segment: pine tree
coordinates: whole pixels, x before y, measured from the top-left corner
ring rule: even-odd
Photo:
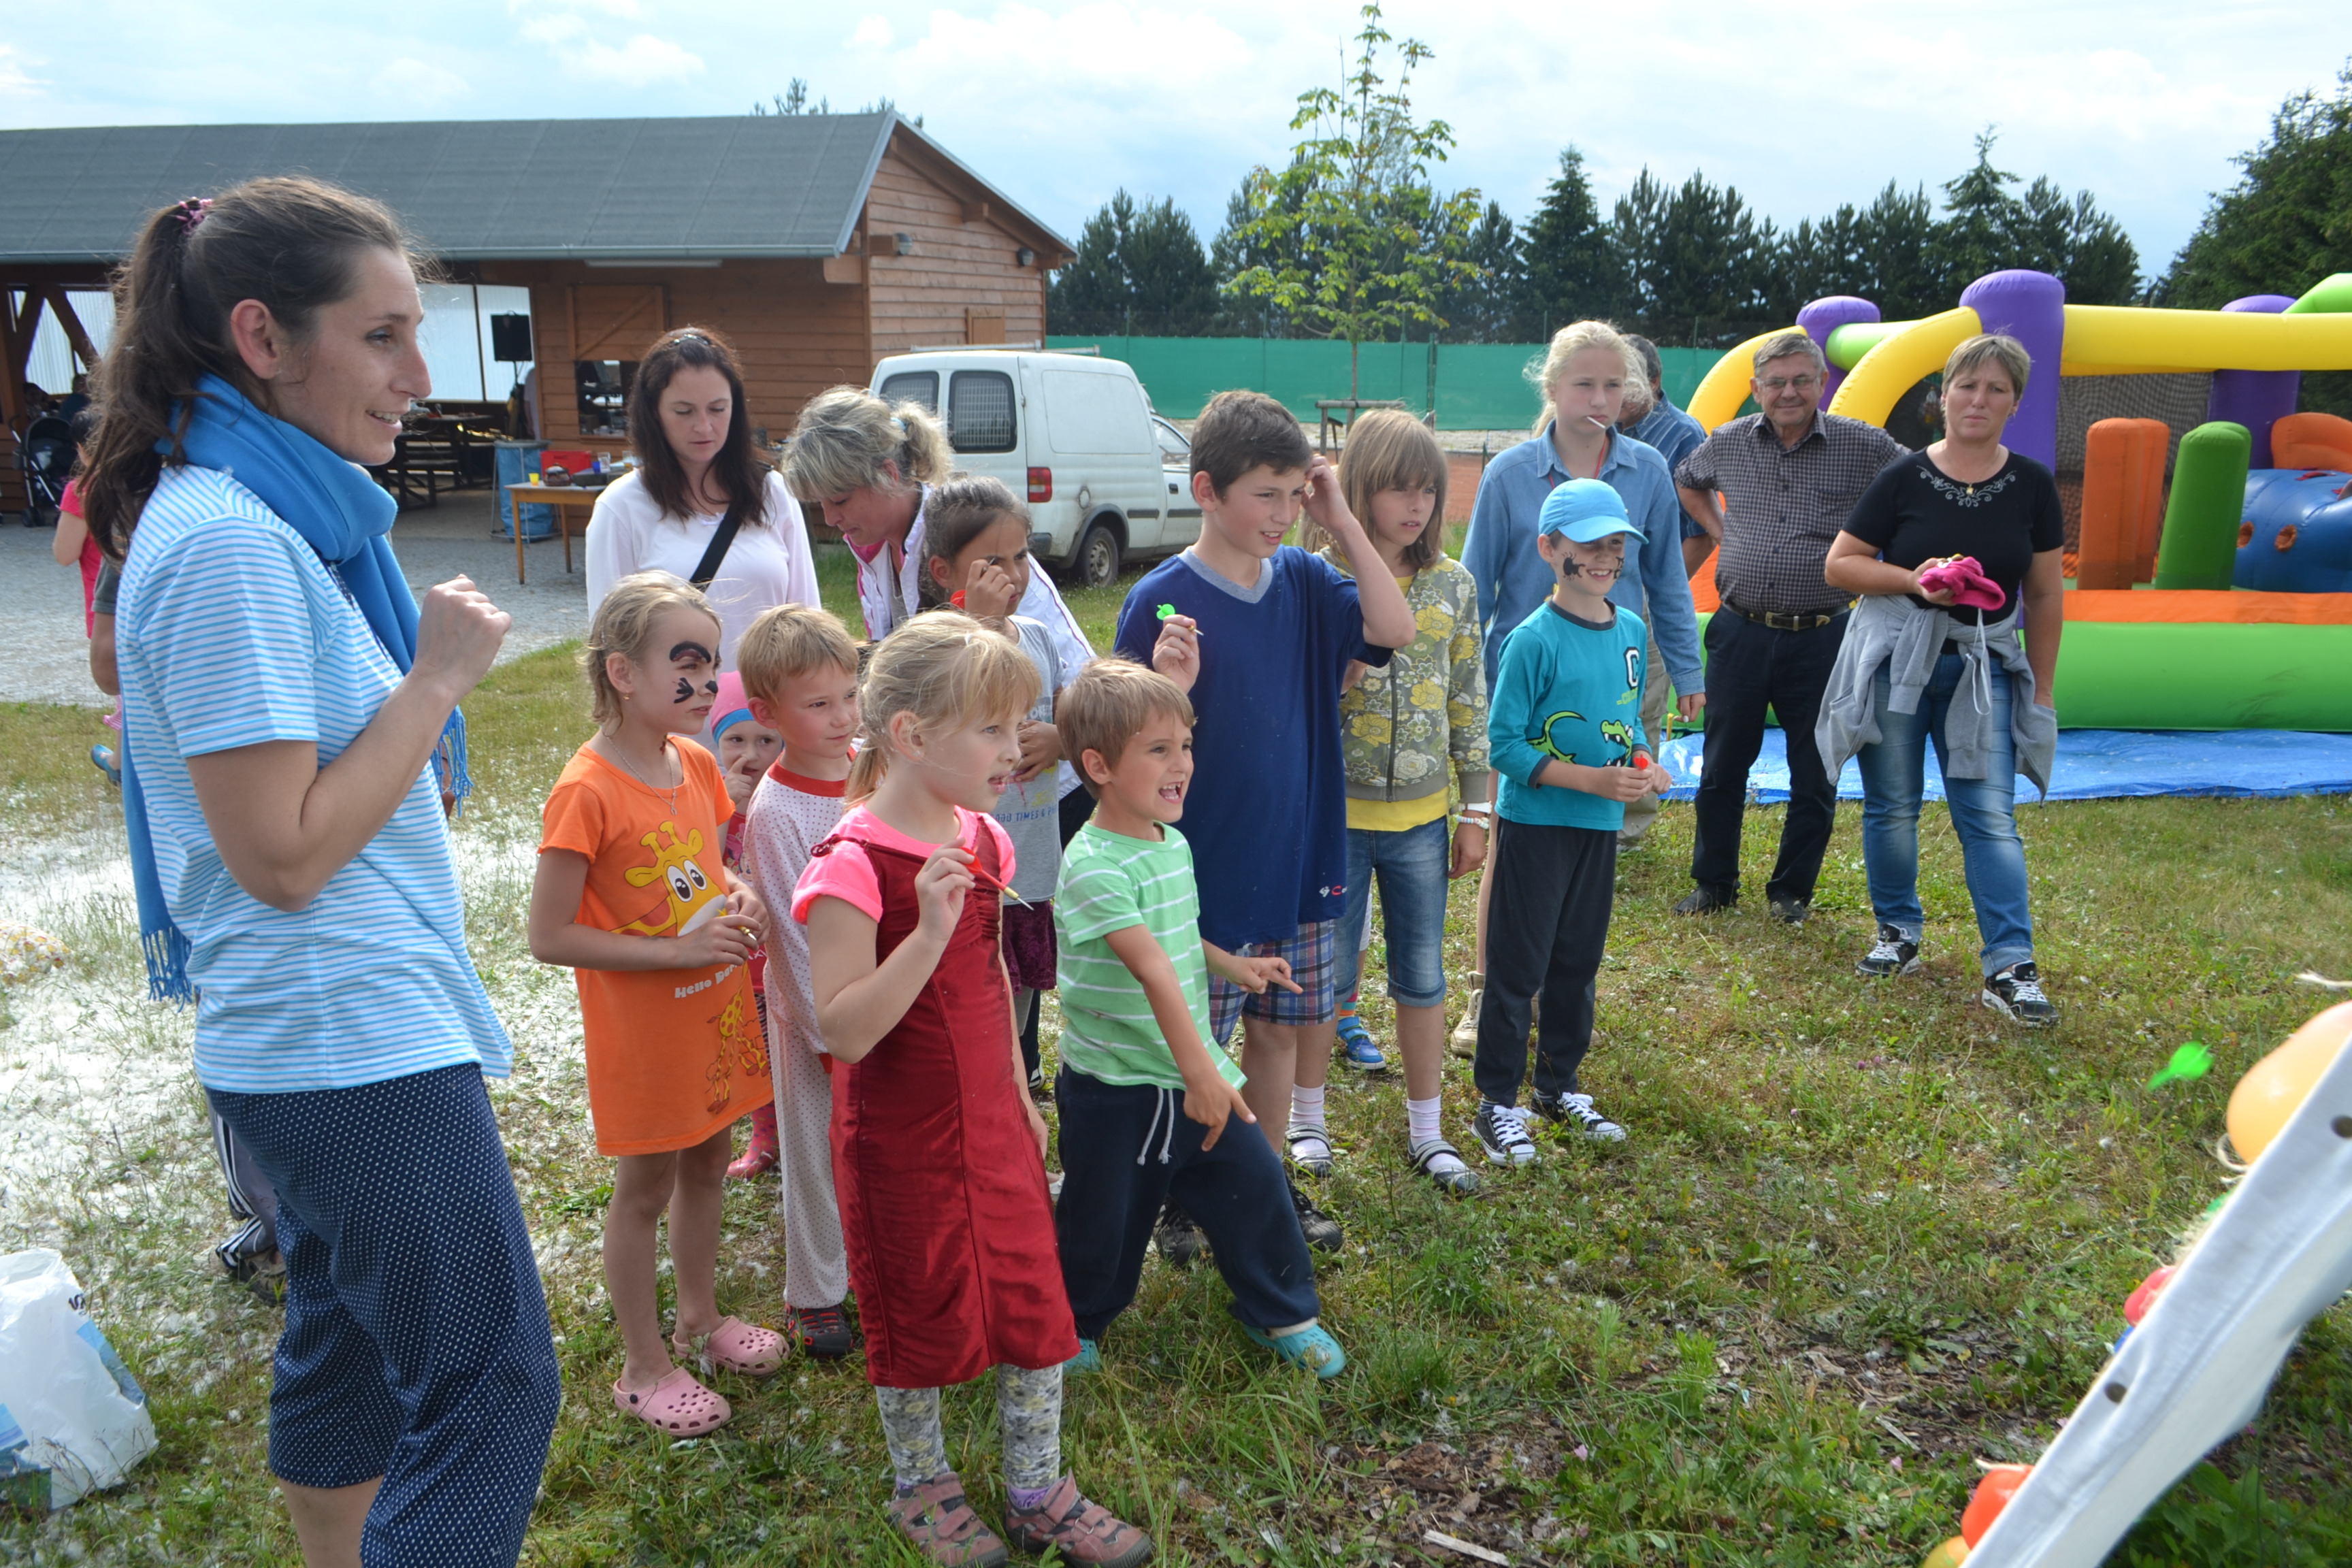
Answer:
[[[1523,237],[1498,203],[1490,200],[1465,244],[1462,257],[1477,269],[1477,277],[1449,289],[1439,308],[1450,324],[1442,335],[1444,341],[1463,342],[1507,342],[1523,341],[1537,331],[1528,320],[1527,279]]]
[[[1575,320],[1616,318],[1629,313],[1628,279],[1616,232],[1602,221],[1580,150],[1571,144],[1559,153],[1559,172],[1548,187],[1542,205],[1528,224],[1521,249],[1526,275],[1525,317],[1538,337],[1546,338],[1557,328]]]
[[[2261,293],[2298,295],[2334,272],[2352,270],[2352,63],[2347,64],[2326,97],[2307,91],[2287,100],[2273,115],[2269,132],[2255,148],[2233,160],[2244,173],[2231,187],[2214,195],[2200,225],[2173,261],[2157,290],[2163,301],[2181,308],[2215,309],[2233,299]]]
[[[1193,335],[1213,330],[1218,306],[1214,278],[1190,216],[1176,208],[1171,197],[1138,204],[1123,188],[1083,227],[1073,261],[1055,276],[1048,291],[1049,330],[1054,332]]]

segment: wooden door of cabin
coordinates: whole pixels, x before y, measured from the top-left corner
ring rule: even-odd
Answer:
[[[667,288],[661,283],[575,284],[569,289],[573,360],[635,362],[667,328]]]

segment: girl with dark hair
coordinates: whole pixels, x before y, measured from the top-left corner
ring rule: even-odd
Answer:
[[[760,612],[786,603],[822,607],[813,556],[798,502],[753,446],[740,365],[730,345],[709,329],[688,326],[663,334],[641,360],[629,394],[627,423],[639,468],[611,484],[596,503],[588,532],[587,590],[591,613],[618,580],[639,572],[660,569],[692,582],[727,518],[738,524],[708,584],[698,583],[722,619],[719,669],[733,670],[737,641]]]
[[[124,725],[123,795],[142,934],[155,994],[195,1002],[194,1066],[215,1113],[269,1180],[287,1276],[287,1325],[276,1355],[268,1451],[308,1563],[512,1564],[519,1553],[560,1394],[539,1272],[482,1078],[508,1071],[511,1049],[472,966],[443,800],[467,789],[459,701],[488,670],[509,621],[462,576],[413,597],[386,540],[396,505],[359,466],[387,461],[412,402],[427,394],[415,267],[396,218],[381,205],[311,179],[263,179],[153,214],[116,281],[117,333],[100,376],[104,407],[80,486],[92,534],[122,567],[115,619]]]

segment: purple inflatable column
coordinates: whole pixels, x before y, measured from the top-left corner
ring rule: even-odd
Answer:
[[[2002,333],[2019,340],[2030,356],[2032,371],[2025,392],[2003,440],[2011,449],[2055,469],[2055,444],[2061,360],[2064,332],[2064,287],[2056,277],[2034,270],[2012,269],[1988,274],[1969,285],[1963,292],[1959,303],[1977,311],[1986,333]]]
[[[2257,371],[2221,369],[2213,374],[2207,420],[2236,423],[2248,428],[2252,439],[2251,468],[2272,468],[2271,428],[2274,421],[2296,411],[2301,372],[2295,371]],[[2261,295],[2234,300],[2221,308],[2224,312],[2281,313],[2296,301],[2282,295]]]
[[[1857,322],[1876,323],[1883,320],[1879,307],[1868,300],[1853,296],[1831,296],[1818,299],[1804,306],[1798,314],[1798,324],[1826,354],[1830,335],[1840,326]],[[1848,372],[1830,363],[1821,406],[1827,407]]]

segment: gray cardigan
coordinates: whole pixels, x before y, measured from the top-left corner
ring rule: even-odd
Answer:
[[[1963,780],[1986,778],[1991,747],[1990,687],[1994,663],[2011,681],[2011,736],[2016,764],[2046,798],[2057,740],[2054,711],[2035,702],[2035,682],[2018,634],[2022,602],[2005,620],[1979,626],[1957,623],[1940,608],[1921,606],[1906,595],[1866,595],[1854,606],[1819,711],[1814,739],[1832,779],[1859,750],[1880,740],[1874,696],[1874,679],[1882,664],[1889,668],[1889,710],[1914,714],[1948,638],[1954,641],[1968,667],[1946,714],[1944,774]]]

